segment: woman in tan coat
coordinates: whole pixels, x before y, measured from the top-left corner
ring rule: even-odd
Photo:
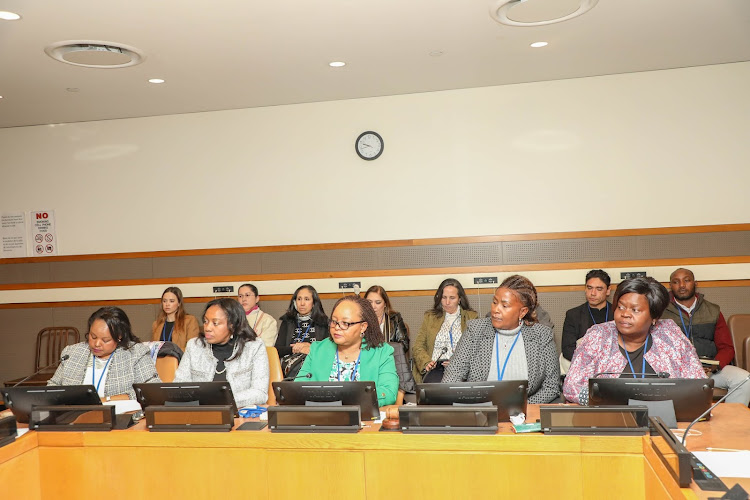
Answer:
[[[432,309],[426,312],[415,342],[412,344],[413,370],[415,381],[420,384],[429,375],[428,382],[440,382],[444,369],[453,353],[462,334],[467,329],[467,321],[478,318],[478,314],[469,305],[468,299],[462,286],[458,280],[449,277],[441,283],[434,296],[434,305]]]
[[[184,352],[188,340],[197,337],[199,333],[199,327],[197,319],[193,316],[185,313],[183,305],[183,296],[181,290],[176,287],[169,287],[162,293],[162,306],[158,317],[152,325],[152,341],[169,341],[180,347]]]

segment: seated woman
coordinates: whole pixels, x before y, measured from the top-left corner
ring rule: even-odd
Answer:
[[[187,341],[198,336],[199,328],[197,319],[193,316],[185,313],[183,305],[183,296],[181,290],[176,287],[169,287],[162,293],[161,309],[157,318],[152,325],[152,340],[173,342],[184,351],[186,347]]]
[[[457,347],[456,352],[446,370],[443,382],[472,381],[528,380],[528,401],[535,404],[548,403],[560,396],[560,369],[552,331],[548,326],[538,323],[536,313],[537,293],[533,284],[524,276],[514,275],[505,279],[496,290],[492,301],[490,317],[470,322],[467,331],[462,337]]]
[[[86,341],[65,347],[60,357],[70,356],[61,363],[47,385],[77,385],[90,384],[94,386],[102,399],[106,401],[114,399],[136,399],[132,384],[137,383],[160,382],[156,369],[149,350],[133,333],[129,319],[122,309],[110,306],[100,308],[89,317]]]
[[[278,325],[276,319],[262,311],[258,306],[259,298],[258,289],[252,284],[247,283],[240,286],[238,290],[238,299],[244,310],[248,322],[256,333],[263,341],[266,346],[273,347],[277,339],[278,333]]]
[[[408,330],[400,313],[393,310],[388,296],[384,288],[378,285],[372,285],[367,291],[364,298],[369,301],[378,319],[380,328],[385,338],[385,342],[397,342],[402,345],[404,353],[407,353],[409,349],[409,341]]]
[[[603,377],[623,377],[644,378],[648,373],[667,372],[673,378],[705,378],[705,373],[693,347],[677,325],[671,320],[659,320],[669,301],[669,295],[665,287],[653,278],[626,279],[618,285],[613,298],[614,320],[592,326],[581,340],[574,353],[571,365],[565,380],[563,390],[565,398],[569,401],[585,405],[588,401],[588,380],[596,374],[607,372],[616,375],[599,375]]]
[[[278,336],[275,346],[278,352],[285,378],[296,376],[304,361],[305,356],[309,353],[311,344],[324,339],[328,337],[328,319],[323,310],[321,302],[316,290],[311,285],[303,285],[294,292],[286,312],[281,318]]]
[[[203,315],[203,332],[196,338],[190,340],[175,375],[174,382],[194,382],[227,381],[230,385],[238,408],[252,405],[265,404],[268,398],[269,376],[269,367],[267,353],[263,341],[258,338],[246,320],[243,308],[236,300],[229,298],[219,298],[211,301],[206,305]]]
[[[393,347],[386,343],[378,325],[378,320],[368,301],[356,295],[348,295],[336,301],[330,321],[330,337],[318,342],[313,343],[296,380],[331,381],[375,381],[379,407],[395,403],[399,384],[393,353]]]
[[[441,283],[434,296],[434,307],[424,314],[424,318],[416,339],[412,346],[413,368],[413,374],[416,382],[429,382],[441,382],[445,366],[449,363],[443,363],[437,367],[437,361],[450,359],[463,333],[466,329],[468,320],[476,319],[478,315],[469,305],[468,299],[460,282],[450,277]]]

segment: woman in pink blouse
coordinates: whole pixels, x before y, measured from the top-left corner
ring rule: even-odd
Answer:
[[[588,401],[588,379],[596,377],[629,377],[640,378],[665,372],[672,378],[705,378],[705,373],[693,346],[673,320],[659,320],[670,300],[666,288],[651,277],[625,280],[619,284],[614,295],[614,321],[594,325],[587,332],[576,349],[563,388],[563,393],[567,401],[586,405]]]

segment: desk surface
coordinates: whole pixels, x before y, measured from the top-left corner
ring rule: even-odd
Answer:
[[[228,483],[223,495],[244,494],[251,488],[254,498],[298,498],[303,489],[316,492],[316,498],[340,498],[342,492],[352,498],[380,498],[393,495],[395,483],[402,497],[413,499],[476,496],[586,498],[706,498],[719,495],[702,492],[696,487],[680,490],[648,457],[649,437],[514,435],[506,423],[495,436],[453,435],[419,435],[380,431],[378,424],[368,424],[358,434],[292,434],[257,431],[218,433],[169,433],[147,432],[143,421],[129,430],[106,432],[31,432],[0,450],[0,483],[21,488],[29,499],[76,498],[97,494],[110,482],[118,485],[118,493],[127,496],[152,496],[159,492],[187,499],[217,496],[212,485]],[[723,404],[716,408],[712,420],[694,425],[701,435],[688,437],[687,446],[691,451],[704,451],[706,446],[750,449],[750,410],[739,405]],[[137,471],[170,471],[171,482],[165,482],[161,474],[147,473],[132,484],[122,485],[123,464],[131,464]],[[305,476],[304,484],[292,479],[298,469],[317,472],[315,477]],[[539,406],[529,405],[528,422],[538,419]],[[39,495],[28,495],[26,488],[37,477]],[[612,484],[627,484],[638,490],[621,491]],[[193,482],[196,475],[203,478],[207,472],[216,480]],[[238,483],[238,471],[247,479]],[[749,492],[748,480],[740,481]],[[736,481],[724,480],[730,488]],[[246,420],[236,419],[237,426]]]

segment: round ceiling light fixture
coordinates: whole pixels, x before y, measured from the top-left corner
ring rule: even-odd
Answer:
[[[511,10],[515,7],[530,0],[497,0],[491,3],[490,10],[490,16],[499,23],[511,26],[526,27],[539,26],[557,23],[569,20],[584,14],[596,6],[599,0],[585,0],[575,1],[579,6],[567,14],[549,19],[533,20],[526,20],[514,19],[509,15]],[[528,4],[542,5],[541,0],[536,0],[532,2]],[[550,8],[560,7],[562,5],[555,2],[556,5],[549,4]],[[562,2],[563,5],[570,2]]]
[[[54,59],[71,65],[94,68],[122,68],[136,65],[144,61],[145,57],[141,51],[133,47],[117,43],[101,41],[84,40],[80,41],[64,41],[54,43],[45,48],[45,53]]]

